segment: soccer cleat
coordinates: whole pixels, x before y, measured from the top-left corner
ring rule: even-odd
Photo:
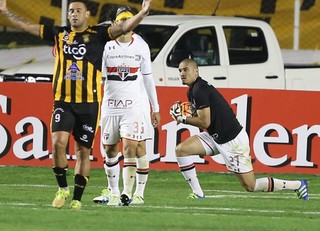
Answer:
[[[123,193],[120,197],[121,202],[120,205],[123,206],[129,206],[130,202],[131,204],[132,199],[130,199],[128,195],[124,194]]]
[[[64,206],[65,201],[70,195],[70,191],[68,190],[60,189],[56,192],[55,197],[52,203],[52,207],[56,208],[60,208]]]
[[[106,204],[109,206],[119,206],[121,204],[120,197],[119,195],[114,195],[116,194],[112,195],[111,196],[108,203]]]
[[[111,192],[110,189],[103,189],[100,196],[94,198],[93,201],[95,203],[108,203],[111,196]]]
[[[299,199],[308,200],[309,200],[308,195],[308,181],[306,180],[300,180],[301,184],[299,188],[296,190],[294,191],[296,192]]]
[[[205,195],[201,196],[200,196],[195,193],[190,193],[188,197],[186,198],[193,199],[204,199],[205,197]]]
[[[144,204],[144,198],[140,196],[136,195],[134,195],[130,204],[136,205],[139,204]]]
[[[70,204],[70,209],[75,210],[80,210],[81,208],[81,202],[77,200],[72,200]]]

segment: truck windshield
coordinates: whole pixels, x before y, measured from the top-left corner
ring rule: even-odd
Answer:
[[[169,26],[149,25],[139,25],[134,31],[142,37],[148,44],[150,48],[151,57],[151,61],[153,61],[157,56],[163,47],[172,35],[177,29],[178,27]]]

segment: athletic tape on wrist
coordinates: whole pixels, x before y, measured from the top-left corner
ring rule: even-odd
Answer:
[[[186,124],[186,116],[184,115],[182,115],[178,117],[177,120],[178,122]]]

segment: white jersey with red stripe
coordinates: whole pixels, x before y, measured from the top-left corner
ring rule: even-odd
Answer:
[[[104,93],[101,111],[102,115],[106,115],[110,116],[121,115],[128,113],[132,110],[141,110],[145,109],[145,106],[143,107],[145,100],[142,99],[146,97],[143,75],[147,74],[151,74],[152,69],[151,66],[151,62],[146,62],[144,61],[150,59],[150,53],[148,45],[141,39],[137,39],[134,35],[130,43],[122,43],[115,40],[106,43],[103,56],[102,70],[105,77]]]

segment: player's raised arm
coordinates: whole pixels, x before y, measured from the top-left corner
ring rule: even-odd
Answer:
[[[14,14],[9,11],[8,10],[6,6],[6,0],[0,0],[0,12],[16,27],[29,33],[34,35],[39,36],[39,32],[40,26],[39,24],[31,24],[26,20],[21,17]]]
[[[142,9],[135,15],[129,19],[125,21],[126,22],[120,25],[114,25],[110,27],[110,34],[113,39],[115,39],[124,33],[131,31],[141,22],[144,17],[148,15],[151,7],[152,0],[144,0],[142,4]]]

